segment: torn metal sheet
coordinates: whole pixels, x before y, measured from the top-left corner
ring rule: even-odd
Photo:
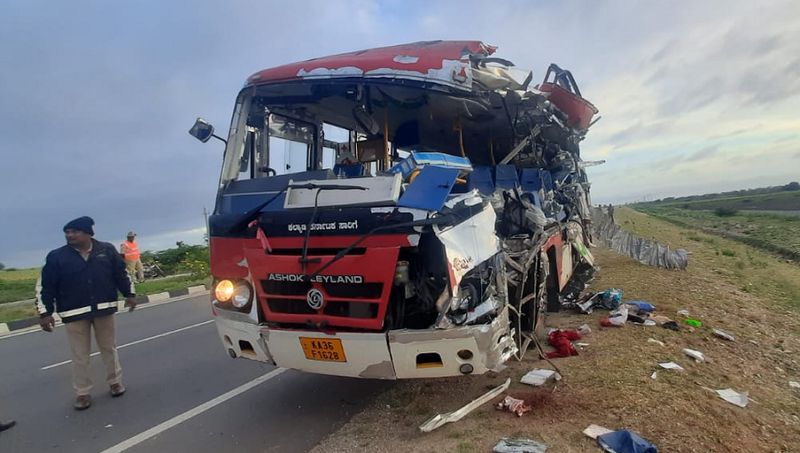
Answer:
[[[500,242],[494,231],[496,216],[492,208],[486,205],[482,210],[466,220],[455,226],[444,230],[434,227],[437,236],[444,245],[451,274],[451,287],[457,287],[464,275],[471,269],[495,255],[500,251]]]
[[[547,449],[546,445],[529,439],[519,438],[503,438],[494,446],[492,451],[495,453],[545,453]]]
[[[687,348],[684,348],[682,351],[688,356],[695,360],[695,361],[699,363],[704,362],[706,361],[705,357],[703,353],[699,351]]]
[[[430,432],[440,427],[445,424],[454,422],[459,420],[482,405],[487,403],[504,392],[510,386],[511,380],[509,377],[504,383],[497,387],[482,395],[466,405],[455,411],[443,414],[438,414],[433,417],[424,423],[419,428],[421,432]]]

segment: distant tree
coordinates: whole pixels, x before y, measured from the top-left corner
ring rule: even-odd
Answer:
[[[5,265],[1,262],[0,263],[0,270],[1,270],[5,269]]]
[[[800,183],[796,182],[791,182],[784,186],[784,190],[791,191],[800,190]]]
[[[720,217],[728,217],[736,215],[739,212],[735,209],[726,207],[719,207],[714,210],[715,214]]]

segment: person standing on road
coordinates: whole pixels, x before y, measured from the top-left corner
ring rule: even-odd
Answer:
[[[141,260],[141,256],[135,238],[136,234],[132,231],[129,231],[127,235],[127,240],[120,245],[120,252],[124,257],[127,270],[132,279],[135,277],[138,284],[144,281],[144,277],[143,266]]]
[[[122,371],[119,361],[115,341],[115,313],[117,309],[118,290],[126,298],[125,307],[132,311],[136,305],[133,285],[125,267],[125,263],[112,244],[95,240],[93,228],[94,222],[90,217],[81,217],[68,222],[63,228],[67,244],[49,253],[41,273],[41,287],[37,289],[37,304],[40,315],[40,325],[43,330],[52,332],[54,325],[53,313],[57,312],[64,324],[71,351],[73,366],[73,386],[76,393],[75,409],[80,410],[90,408],[92,402],[90,394],[92,387],[90,368],[91,331],[93,326],[95,339],[106,367],[108,384],[112,398],[120,396],[126,391],[122,383]]]

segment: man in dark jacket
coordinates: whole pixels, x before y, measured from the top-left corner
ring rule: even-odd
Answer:
[[[41,275],[41,286],[37,299],[41,328],[50,333],[54,326],[53,312],[57,312],[64,324],[71,350],[73,366],[73,386],[76,393],[75,409],[82,410],[92,406],[90,393],[92,386],[90,368],[91,330],[93,325],[95,338],[107,371],[107,379],[112,397],[121,396],[125,391],[122,381],[122,374],[115,343],[115,327],[114,314],[117,310],[118,290],[126,298],[125,307],[132,311],[136,305],[133,285],[126,270],[124,261],[112,244],[95,240],[93,228],[94,222],[90,217],[81,217],[67,223],[63,229],[68,244],[48,253]]]

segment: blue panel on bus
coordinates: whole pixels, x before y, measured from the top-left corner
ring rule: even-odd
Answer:
[[[519,181],[516,166],[505,164],[496,166],[496,174],[495,183],[498,188],[507,189],[512,189],[519,186]]]
[[[440,210],[444,204],[454,185],[459,173],[458,169],[433,166],[425,166],[414,180],[408,186],[403,194],[399,199],[397,203],[398,206],[434,211]]]

